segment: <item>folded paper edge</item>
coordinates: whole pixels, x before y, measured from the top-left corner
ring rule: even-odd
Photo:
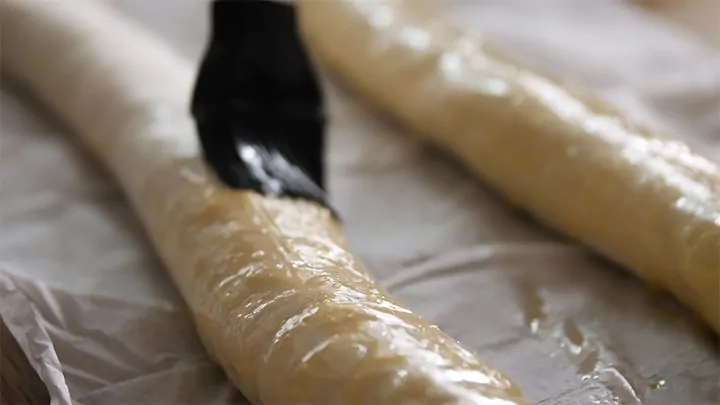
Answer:
[[[48,391],[51,400],[50,405],[78,405],[71,398],[69,389],[64,376],[61,365],[51,339],[45,328],[41,317],[32,301],[17,286],[12,273],[0,266],[0,315],[8,330],[15,339]]]

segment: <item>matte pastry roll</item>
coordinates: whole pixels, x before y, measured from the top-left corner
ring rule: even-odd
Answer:
[[[81,140],[110,168],[122,185],[187,304],[208,352],[252,403],[266,405],[319,404],[398,405],[523,404],[521,395],[511,382],[438,329],[388,297],[349,250],[336,217],[328,207],[322,188],[321,148],[322,122],[318,89],[295,35],[294,14],[287,6],[249,1],[216,6],[213,38],[192,103],[201,142],[188,107],[195,75],[194,68],[150,35],[114,14],[106,5],[86,0],[39,1],[0,0],[3,54],[2,65],[75,129]],[[229,27],[219,21],[229,15],[248,27]],[[292,62],[268,72],[272,60]]]
[[[510,200],[571,237],[580,240],[598,252],[619,263],[650,284],[669,291],[702,316],[716,331],[720,331],[720,171],[714,163],[690,150],[685,144],[663,137],[627,118],[620,112],[582,90],[563,86],[553,79],[523,67],[457,25],[430,0],[345,0],[325,1],[301,0],[299,13],[305,42],[319,60],[333,69],[371,103],[395,117],[418,134],[455,156],[480,178],[495,187]]]

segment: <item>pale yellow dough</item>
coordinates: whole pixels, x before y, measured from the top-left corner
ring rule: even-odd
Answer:
[[[702,316],[716,331],[720,331],[720,170],[715,164],[689,150],[683,143],[665,139],[625,118],[623,114],[581,90],[559,85],[556,81],[521,66],[484,43],[477,35],[460,28],[431,0],[301,0],[300,19],[306,43],[321,62],[327,64],[373,104],[386,111],[419,134],[453,154],[481,178],[494,186],[513,202],[525,208],[545,222],[621,264],[652,285],[668,290]]]
[[[87,0],[0,0],[0,24],[2,28],[2,67],[24,82],[34,93],[76,130],[78,135],[112,171],[123,186],[188,305],[207,349],[241,391],[255,404],[276,405],[516,405],[524,403],[519,392],[510,381],[463,349],[458,343],[385,295],[347,248],[337,223],[328,210],[310,202],[266,198],[254,193],[228,189],[218,184],[202,162],[193,124],[187,113],[194,69],[152,37],[112,13],[107,7]]]

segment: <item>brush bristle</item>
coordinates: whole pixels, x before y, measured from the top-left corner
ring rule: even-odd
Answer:
[[[324,121],[322,93],[316,75],[298,34],[294,6],[263,0],[223,0],[213,2],[211,41],[201,65],[192,101],[192,110],[207,163],[212,167],[222,181],[232,188],[251,189],[274,197],[285,196],[306,198],[328,205],[324,190]]]

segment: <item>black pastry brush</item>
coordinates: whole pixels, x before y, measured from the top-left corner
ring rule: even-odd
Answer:
[[[324,126],[322,93],[312,66],[298,35],[294,6],[263,0],[214,1],[212,8],[212,31],[210,43],[201,65],[192,101],[192,112],[195,118],[206,161],[224,183],[233,188],[251,189],[272,197],[284,196],[306,198],[327,205],[324,189]]]

